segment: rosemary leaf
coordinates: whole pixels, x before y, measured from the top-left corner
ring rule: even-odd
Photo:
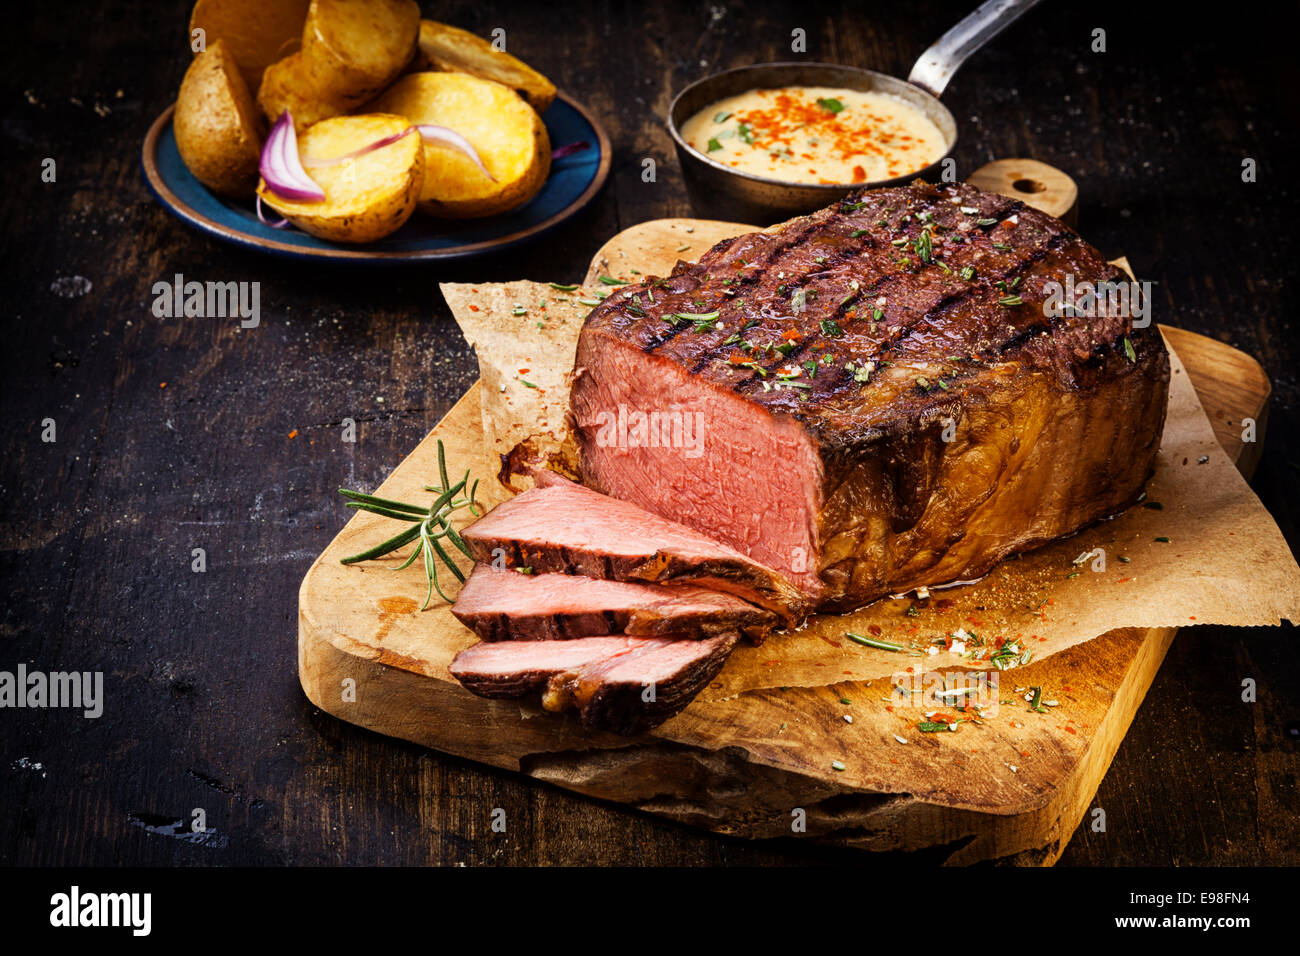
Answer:
[[[466,577],[456,564],[438,542],[436,537],[430,535],[426,535],[426,540],[428,540],[438,555],[457,579],[463,583]]]
[[[360,510],[390,518],[409,522],[414,517],[419,517],[409,513],[396,511],[365,502],[355,501],[349,501],[344,506],[348,508]]]
[[[419,506],[409,504],[381,498],[347,489],[339,488],[338,493],[352,500],[382,506],[394,510],[407,512],[421,517],[427,514],[427,509]]]
[[[347,565],[373,559],[385,555],[410,542],[418,536],[421,525],[417,524],[406,531],[361,553],[341,560],[342,564]]]
[[[441,439],[437,439],[438,462],[439,472],[443,488],[447,488],[450,484],[446,467],[444,445]],[[436,511],[436,506],[430,509],[431,512]]]

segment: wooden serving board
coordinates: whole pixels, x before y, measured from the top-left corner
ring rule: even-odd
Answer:
[[[425,581],[417,568],[395,575],[382,561],[343,568],[338,561],[393,533],[383,519],[359,513],[316,560],[300,587],[299,642],[300,681],[308,698],[324,711],[359,726],[717,832],[753,838],[798,837],[873,851],[928,851],[935,860],[958,865],[986,860],[1035,865],[1053,864],[1081,821],[1177,630],[1122,628],[1018,669],[1002,683],[1053,688],[1062,714],[1031,721],[991,721],[953,747],[920,733],[881,703],[853,708],[854,723],[845,723],[841,696],[872,703],[891,696],[891,680],[748,692],[724,701],[696,701],[678,716],[646,735],[632,739],[584,731],[574,718],[546,714],[533,705],[475,698],[450,677],[446,664],[474,638],[442,605],[420,613],[416,599]],[[1183,361],[1221,444],[1248,476],[1256,463],[1270,384],[1257,362],[1226,345],[1176,328],[1161,329]],[[665,260],[697,257],[717,239],[752,227],[679,218],[646,223],[618,234],[593,259],[592,270],[630,265],[649,273]],[[444,441],[449,462],[482,461],[480,386],[475,384],[375,493],[385,497],[423,499],[420,488],[437,474],[436,438]],[[1239,422],[1249,415],[1258,421],[1259,442],[1243,446]],[[849,752],[854,758],[848,773],[834,770],[832,761]],[[897,745],[897,733],[907,733],[908,746]]]

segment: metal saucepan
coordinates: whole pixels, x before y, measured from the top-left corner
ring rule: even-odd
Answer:
[[[964,61],[1040,0],[988,0],[941,37],[918,59],[906,81],[878,72],[855,67],[823,63],[780,62],[747,66],[706,77],[682,90],[670,105],[668,128],[674,140],[693,208],[702,217],[766,224],[821,208],[855,189],[898,185],[933,174],[951,153],[957,140],[957,124],[950,110],[939,101],[939,96]],[[682,123],[711,103],[749,90],[790,86],[823,86],[891,94],[908,102],[937,126],[945,140],[945,153],[935,162],[907,176],[859,184],[799,184],[736,171],[688,147],[679,130]]]

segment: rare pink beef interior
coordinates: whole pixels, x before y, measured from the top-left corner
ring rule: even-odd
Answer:
[[[587,329],[580,341],[572,402],[584,484],[680,523],[732,546],[789,577],[805,594],[815,597],[823,588],[818,574],[818,515],[821,508],[822,464],[810,436],[799,424],[778,419],[762,406],[706,382],[679,365],[600,330]]]

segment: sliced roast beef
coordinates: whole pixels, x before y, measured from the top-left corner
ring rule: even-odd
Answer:
[[[621,287],[590,313],[579,338],[570,411],[584,485],[718,539],[783,574],[826,609],[845,610],[911,587],[979,577],[1001,558],[1061,536],[1131,505],[1153,470],[1166,412],[1169,361],[1159,333],[1113,302],[1086,299],[1094,284],[1127,279],[1064,224],[1015,200],[956,184],[910,186],[863,192],[776,230],[729,239],[669,275]],[[610,536],[593,527],[594,543],[609,546]]]
[[[451,613],[487,641],[514,640],[563,640],[616,633],[645,636],[674,633],[693,638],[740,630],[757,638],[776,623],[776,616],[731,594],[691,585],[664,585],[614,581],[558,573],[524,574],[480,564],[474,569],[457,597]]]
[[[584,727],[627,735],[643,732],[677,714],[716,676],[738,639],[735,633],[694,640],[667,637],[595,636],[563,641],[517,641],[477,644],[457,654],[450,667],[452,675],[473,693],[486,698],[520,698],[540,693],[542,706],[549,711],[576,710]]]
[[[661,583],[689,583],[731,593],[791,619],[799,614],[806,600],[787,578],[738,551],[675,522],[555,476],[549,476],[534,487],[500,504],[460,533],[478,562],[515,569],[527,569],[534,574],[563,573],[619,581]]]

